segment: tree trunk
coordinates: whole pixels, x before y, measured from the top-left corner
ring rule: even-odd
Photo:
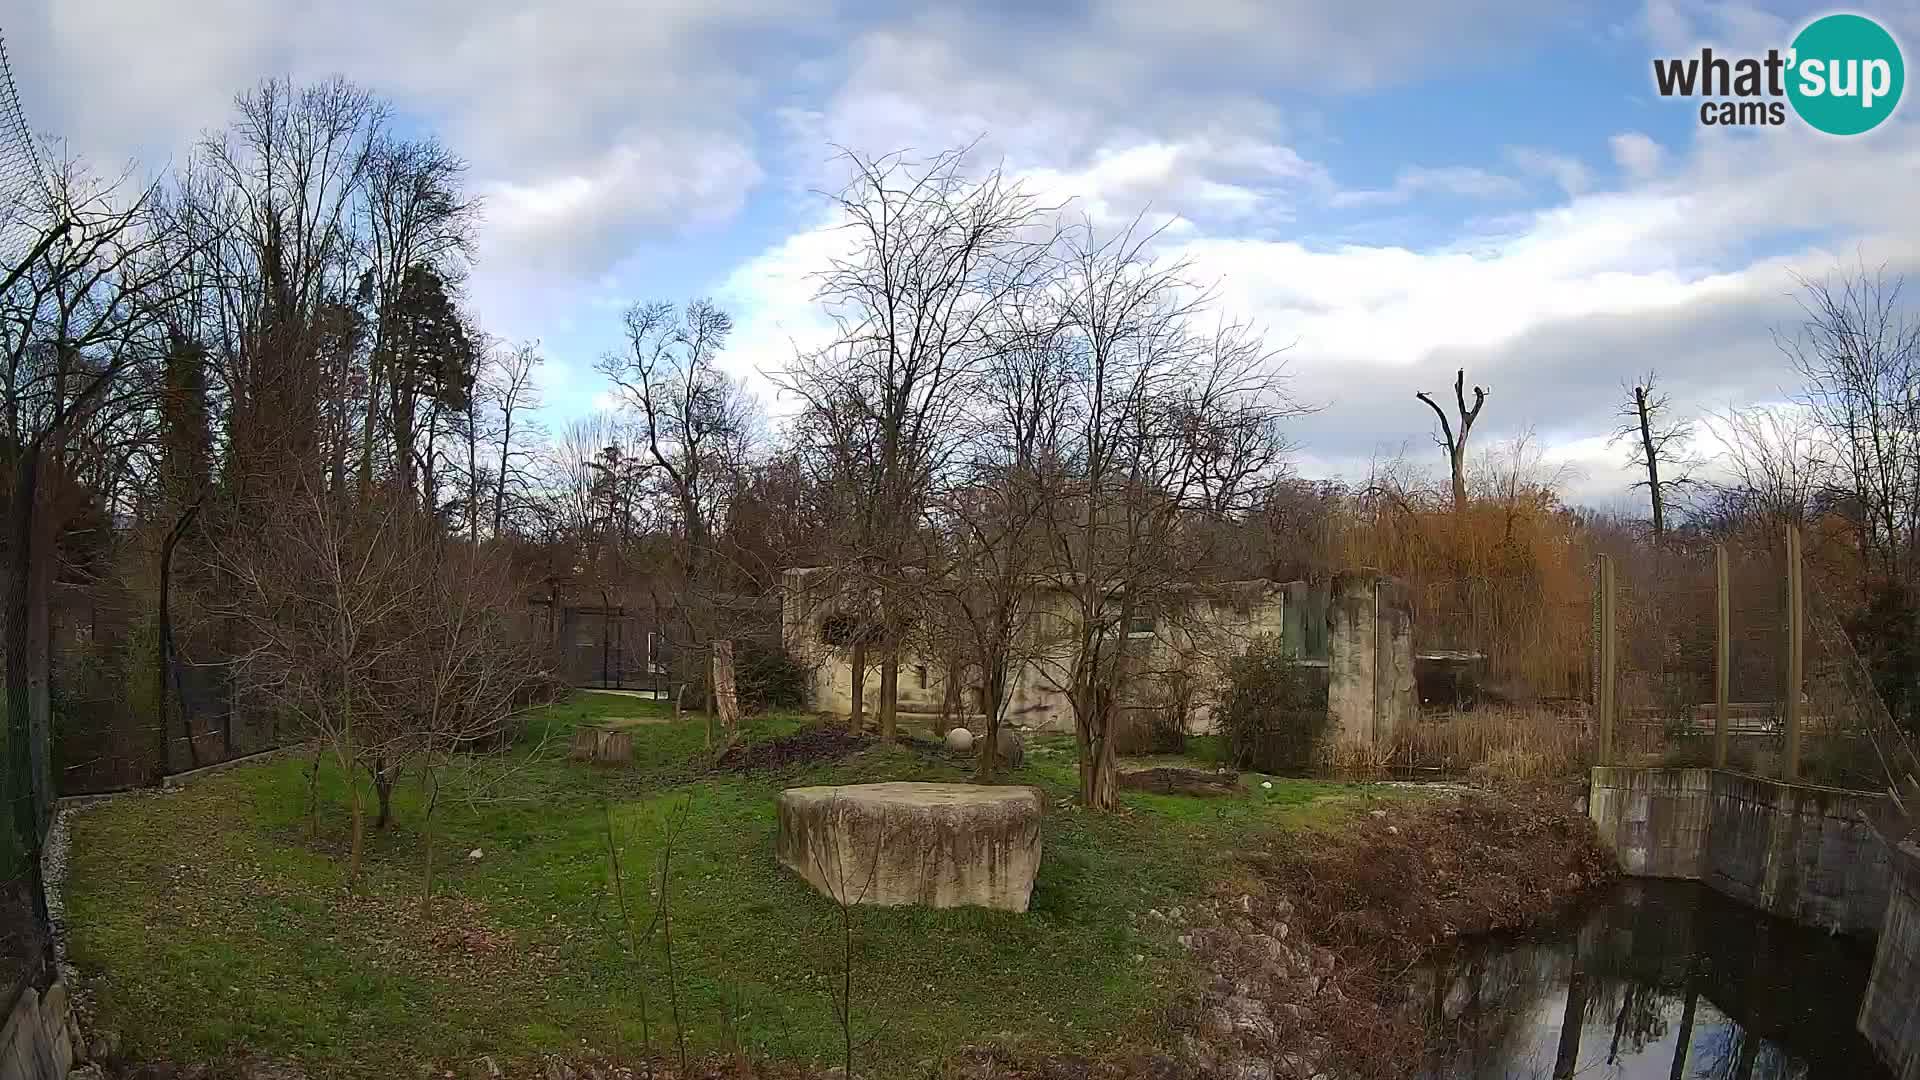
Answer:
[[[1451,487],[1453,508],[1457,511],[1463,509],[1467,502],[1467,494],[1465,472],[1465,446],[1463,442],[1449,452]]]
[[[941,709],[934,723],[933,737],[937,740],[941,738],[956,725],[962,709],[961,700],[961,682],[964,666],[958,657],[950,657],[946,667]]]
[[[853,645],[850,660],[850,705],[849,728],[856,733],[862,731],[864,726],[864,696],[866,665],[866,647],[864,643]]]
[[[377,798],[377,815],[374,828],[384,831],[391,824],[391,799],[396,777],[397,769],[390,768],[384,757],[376,757],[370,771]]]
[[[1005,660],[996,659],[988,661],[984,674],[982,698],[982,710],[985,716],[984,729],[985,744],[978,757],[978,777],[981,784],[989,784],[993,782],[998,762],[998,735],[1002,722],[1003,703],[1006,693],[1007,672]]]
[[[169,691],[172,672],[173,639],[170,601],[171,569],[174,553],[179,542],[199,510],[201,503],[197,498],[181,515],[164,539],[160,554],[157,611],[157,652],[156,677],[158,709],[159,751],[158,770],[163,773],[170,767],[169,738]],[[181,718],[192,765],[199,766],[197,751],[192,738],[191,721],[182,701]],[[227,726],[231,729],[233,720],[229,718]]]
[[[1646,387],[1636,387],[1634,393],[1644,456],[1648,475],[1648,485],[1650,498],[1653,536],[1658,540],[1664,536],[1664,501],[1659,479],[1657,450],[1650,428],[1649,404]]]
[[[880,699],[877,707],[881,741],[886,744],[891,744],[895,738],[897,703],[899,653],[891,650],[883,659],[880,674]]]
[[[349,785],[351,826],[348,877],[349,888],[356,891],[359,887],[364,839],[364,816],[363,801],[354,770],[348,765],[345,770]]]
[[[1089,809],[1108,810],[1117,807],[1116,761],[1111,734],[1111,697],[1101,688],[1085,688],[1082,692],[1086,705],[1079,722],[1081,801]]]
[[[433,893],[435,841],[434,827],[438,793],[437,773],[430,760],[423,768],[423,783],[428,787],[428,798],[425,805],[423,825],[424,833],[424,862],[422,900],[423,911],[429,907]]]

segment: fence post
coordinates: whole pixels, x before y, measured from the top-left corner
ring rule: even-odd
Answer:
[[[1614,565],[1611,557],[1604,554],[1600,556],[1600,598],[1599,656],[1600,666],[1597,700],[1599,729],[1599,765],[1606,766],[1613,765],[1616,711],[1617,667],[1617,651]]]
[[[1730,645],[1730,601],[1728,555],[1725,544],[1717,544],[1715,548],[1716,576],[1716,619],[1715,726],[1713,760],[1716,768],[1725,768],[1727,764],[1729,731]]]
[[[1800,777],[1802,729],[1802,707],[1804,628],[1804,598],[1803,594],[1801,536],[1797,526],[1789,525],[1787,529],[1787,564],[1786,568],[1787,600],[1787,663],[1785,695],[1786,751],[1785,780],[1794,781]]]

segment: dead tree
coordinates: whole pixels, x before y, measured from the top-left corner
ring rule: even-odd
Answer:
[[[1449,465],[1453,503],[1456,510],[1465,506],[1467,499],[1466,467],[1468,442],[1471,429],[1480,414],[1488,391],[1479,386],[1473,387],[1474,401],[1470,409],[1465,400],[1464,367],[1457,372],[1454,388],[1458,420],[1457,434],[1441,406],[1425,391],[1416,392],[1416,397],[1427,404],[1437,416],[1442,431],[1436,441],[1446,452]]]
[[[1670,498],[1692,484],[1695,461],[1688,449],[1695,428],[1690,418],[1673,416],[1670,397],[1658,390],[1656,375],[1651,371],[1636,385],[1624,387],[1625,399],[1617,412],[1622,421],[1610,440],[1610,445],[1625,439],[1629,446],[1629,465],[1645,475],[1631,486],[1648,490],[1652,532],[1656,542],[1664,537]]]

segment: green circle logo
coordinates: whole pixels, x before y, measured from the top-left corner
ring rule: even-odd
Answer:
[[[1894,111],[1904,87],[1904,66],[1898,45],[1886,30],[1869,18],[1853,14],[1831,14],[1807,25],[1792,42],[1788,96],[1795,111],[1812,127],[1832,135],[1855,135],[1874,129]]]

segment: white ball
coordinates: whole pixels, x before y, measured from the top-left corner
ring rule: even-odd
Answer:
[[[964,727],[956,727],[949,732],[945,739],[945,745],[947,749],[958,752],[966,752],[972,749],[974,738],[970,730]]]

